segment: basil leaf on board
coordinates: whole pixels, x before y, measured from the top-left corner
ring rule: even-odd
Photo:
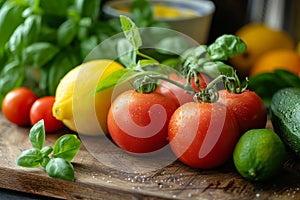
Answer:
[[[40,165],[44,168],[46,168],[47,165],[50,160],[51,159],[47,156],[43,156],[40,162]]]
[[[129,17],[122,15],[120,17],[120,21],[122,26],[123,32],[126,38],[132,45],[135,49],[136,50],[138,50],[142,45],[142,40],[139,31],[138,27],[135,24]]]
[[[65,160],[62,158],[51,158],[47,164],[45,168],[46,171],[49,176],[55,178],[59,178],[71,181],[74,181],[74,170],[73,166],[69,161]]]
[[[237,55],[243,53],[247,50],[247,47],[245,43],[238,37],[234,35],[232,35],[224,34],[216,39],[212,44],[208,46],[207,50],[209,54],[211,59],[217,61],[224,61]]]
[[[34,124],[33,127],[30,129],[29,138],[33,147],[37,149],[42,149],[43,146],[45,141],[45,132],[44,125],[44,121],[43,119]]]
[[[41,154],[42,152],[43,157],[48,156],[51,152],[52,154],[53,148],[50,146],[46,146],[41,149]]]
[[[29,149],[22,152],[18,157],[16,162],[18,166],[27,167],[31,168],[38,167],[40,166],[40,162],[42,158],[42,154],[39,149],[33,148],[34,149]]]
[[[77,137],[75,134],[66,134],[57,139],[57,140],[54,145],[53,152],[53,157],[58,158],[62,158],[68,161],[71,161],[76,154],[78,150],[79,150],[81,146],[81,142]]]

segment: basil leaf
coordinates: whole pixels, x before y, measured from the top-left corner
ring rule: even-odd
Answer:
[[[47,164],[49,163],[50,159],[48,156],[43,156],[40,162],[40,165],[44,168],[46,168]]]
[[[41,16],[37,15],[31,15],[27,17],[23,25],[23,28],[22,33],[24,36],[24,40],[25,46],[34,42],[37,41],[39,33],[40,33],[41,21]]]
[[[71,163],[61,158],[51,158],[47,164],[45,169],[47,173],[50,177],[57,178],[66,179],[64,180],[74,181],[74,169]]]
[[[98,38],[96,36],[92,36],[90,37],[89,37],[81,41],[80,45],[81,55],[82,58],[86,58],[91,52],[99,43]]]
[[[81,145],[81,141],[78,139],[76,135],[72,134],[66,134],[62,136],[55,142],[53,150],[53,157],[58,158],[62,158],[68,161],[71,161],[76,154],[78,150],[79,150]]]
[[[41,149],[41,154],[42,152],[43,157],[48,156],[51,152],[52,154],[53,148],[50,146],[46,146]]]
[[[296,75],[291,72],[284,70],[275,70],[274,72],[262,73],[250,78],[249,81],[248,85],[249,89],[255,91],[262,99],[265,105],[269,105],[274,94],[279,90],[283,88],[290,87],[296,87],[300,88],[300,78]]]
[[[128,81],[134,78],[139,72],[135,71],[131,69],[120,69],[110,74],[99,82],[96,88],[96,93],[107,89],[115,86],[115,85],[123,83]]]
[[[128,17],[123,15],[120,16],[120,21],[122,26],[123,32],[127,40],[131,43],[133,47],[137,50],[142,46],[142,40],[138,29],[134,22]]]
[[[26,58],[24,62],[27,64],[38,67],[40,67],[44,65],[48,62],[53,59],[56,54],[58,54],[59,50],[57,47],[50,43],[46,42],[36,42],[38,43],[34,43],[29,46],[25,48],[24,53],[25,51],[25,56]]]
[[[29,149],[22,152],[18,157],[16,162],[18,166],[28,167],[32,168],[40,166],[40,160],[42,159],[42,155],[39,149],[33,148],[34,149]]]
[[[210,77],[215,78],[220,75],[231,76],[234,74],[234,69],[230,66],[223,63],[223,62],[218,61],[216,62],[208,62],[204,63],[203,68],[203,69],[199,71],[208,74]]]
[[[43,146],[45,141],[45,134],[44,121],[43,119],[39,121],[30,129],[29,138],[33,147],[37,149],[42,149]]]
[[[50,62],[47,66],[48,68],[46,72],[46,86],[48,86],[48,94],[55,95],[55,93],[57,86],[64,75],[68,72],[75,66],[77,66],[80,62],[80,55],[79,55],[75,53],[78,53],[68,49],[64,49],[63,53],[56,54],[58,55],[53,59],[53,62]]]
[[[81,16],[84,17],[88,17],[94,20],[96,20],[99,16],[101,12],[100,11],[101,5],[100,7],[101,1],[102,0],[83,0],[83,3],[81,3]],[[80,1],[76,0],[75,3]]]
[[[25,71],[23,67],[21,66],[19,62],[15,60],[5,65],[0,74],[0,106],[2,103],[2,101],[4,97],[8,92],[14,88],[19,87],[22,83],[24,79],[25,75]]]
[[[8,48],[11,53],[13,53],[21,62],[22,56],[22,50],[24,47],[24,36],[22,32],[23,32],[23,24],[20,24],[13,33],[9,39],[8,44]]]
[[[207,50],[209,54],[211,59],[217,61],[224,61],[237,55],[243,53],[247,50],[247,47],[245,43],[238,37],[234,35],[230,35],[224,34],[215,40],[215,42],[210,45],[209,45]]]
[[[1,34],[0,41],[0,53],[9,39],[10,37],[18,26],[24,21],[24,18],[22,16],[22,12],[24,11],[25,7],[23,6],[17,6],[8,3],[3,5],[0,10],[0,36]]]
[[[63,47],[68,45],[72,42],[75,37],[77,33],[78,28],[77,25],[73,19],[69,19],[67,20],[59,26],[57,36],[57,42],[59,46]]]
[[[135,50],[134,48],[128,40],[124,39],[119,39],[117,45],[118,58],[122,64],[129,68],[134,67],[132,66],[136,65],[136,59],[137,55]]]
[[[50,20],[52,16],[66,16],[69,8],[74,2],[74,0],[62,0],[64,1],[58,0],[40,0],[40,6],[44,13],[47,17],[44,18],[50,18]]]

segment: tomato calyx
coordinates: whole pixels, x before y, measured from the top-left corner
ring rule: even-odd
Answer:
[[[209,83],[208,83],[206,88],[205,88],[200,89],[200,91],[195,93],[194,100],[194,101],[199,103],[201,102],[205,102],[212,103],[217,101],[219,97],[217,87],[216,88],[217,83],[218,83],[225,80],[226,78],[226,76],[224,75],[220,75],[214,79]]]
[[[156,88],[157,86],[156,80],[152,78],[150,77],[152,76],[143,76],[145,77],[138,78],[134,81],[133,86],[137,92],[142,93],[147,93],[145,94],[153,92]]]
[[[245,81],[241,82],[238,77],[236,73],[234,71],[232,76],[226,76],[224,80],[224,85],[227,91],[231,93],[234,93],[239,94],[243,92],[247,89],[248,85],[248,78],[246,77]]]

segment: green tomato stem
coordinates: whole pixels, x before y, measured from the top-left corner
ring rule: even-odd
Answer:
[[[157,60],[141,52],[137,49],[136,52],[137,55],[142,57],[146,59],[152,60],[158,63],[159,63]]]

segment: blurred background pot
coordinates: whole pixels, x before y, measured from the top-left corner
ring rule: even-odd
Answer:
[[[203,44],[207,42],[210,30],[212,18],[215,10],[215,6],[213,2],[208,0],[184,0],[186,1],[178,0],[148,0],[153,6],[155,19],[159,21],[166,22],[173,29],[189,36],[201,44]],[[125,15],[130,16],[130,5],[133,0],[115,0],[113,1],[109,1],[104,4],[103,9],[104,13],[108,16],[113,17],[119,17],[119,15]]]

